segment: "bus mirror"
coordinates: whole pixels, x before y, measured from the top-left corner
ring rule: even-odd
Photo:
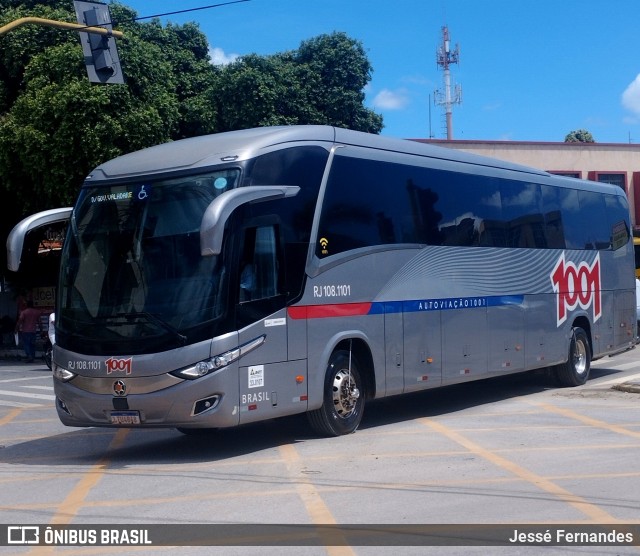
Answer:
[[[208,256],[217,255],[221,252],[224,228],[227,221],[235,209],[244,204],[267,201],[294,196],[301,190],[298,186],[251,186],[238,188],[225,192],[214,200],[206,209],[202,219],[200,228],[201,256]]]
[[[28,232],[40,227],[59,222],[64,222],[68,220],[72,211],[72,207],[66,207],[39,212],[24,219],[15,226],[11,231],[7,239],[6,245],[7,249],[7,266],[9,270],[14,271],[19,270],[25,238]]]

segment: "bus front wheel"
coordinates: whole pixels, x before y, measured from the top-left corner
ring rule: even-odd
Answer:
[[[587,334],[581,327],[576,327],[572,329],[572,336],[570,341],[568,359],[566,363],[561,364],[556,367],[556,376],[559,383],[563,386],[577,386],[585,384],[589,376],[591,359],[591,350]]]
[[[325,378],[323,398],[323,405],[318,409],[308,413],[308,419],[313,429],[319,434],[329,436],[339,436],[355,432],[362,419],[365,399],[362,381],[355,358],[348,351],[340,350],[333,353],[329,361]]]

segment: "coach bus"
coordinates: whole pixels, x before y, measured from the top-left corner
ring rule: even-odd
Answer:
[[[73,209],[57,209],[19,223],[8,239],[9,267],[17,269],[26,232],[41,223],[69,219],[62,255],[56,309],[56,339],[53,367],[57,414],[69,426],[174,427],[184,432],[233,426],[305,412],[317,433],[334,436],[356,431],[368,400],[542,368],[552,369],[561,385],[576,386],[586,382],[592,360],[632,348],[635,344],[634,255],[627,198],[620,187],[556,176],[542,171],[440,147],[323,126],[292,126],[243,130],[182,140],[127,154],[98,166],[85,180]]]

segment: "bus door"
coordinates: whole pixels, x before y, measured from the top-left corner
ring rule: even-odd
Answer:
[[[306,360],[288,361],[288,321],[285,306],[282,253],[279,227],[275,221],[263,218],[244,228],[241,241],[236,295],[238,300],[236,308],[240,346],[264,336],[264,343],[257,349],[240,359],[239,378],[239,401],[240,423],[246,423],[306,410]]]

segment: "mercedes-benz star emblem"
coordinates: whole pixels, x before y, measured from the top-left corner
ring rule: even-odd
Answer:
[[[126,386],[125,382],[121,380],[116,380],[113,385],[113,389],[114,393],[118,396],[125,396],[126,394]]]

